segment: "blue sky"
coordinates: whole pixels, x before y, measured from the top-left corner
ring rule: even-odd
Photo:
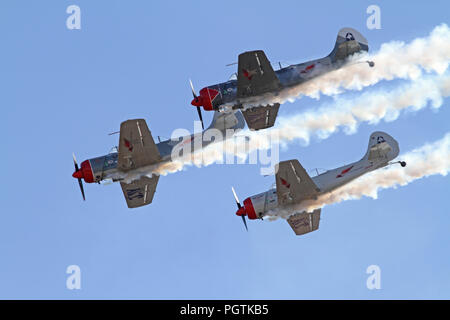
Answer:
[[[365,199],[324,207],[319,231],[297,238],[285,222],[250,221],[248,234],[238,217],[230,187],[234,186],[241,199],[266,190],[275,178],[259,176],[259,165],[214,165],[203,168],[188,167],[185,171],[161,177],[153,204],[133,211],[127,208],[119,185],[85,185],[87,202],[82,201],[73,172],[72,151],[80,161],[107,153],[117,142],[117,136],[107,136],[126,119],[145,117],[154,136],[168,137],[175,128],[192,129],[197,111],[190,105],[191,95],[187,79],[192,78],[196,89],[228,79],[235,69],[224,65],[236,61],[239,52],[262,48],[272,61],[300,61],[327,55],[332,49],[338,29],[345,26],[356,28],[368,38],[370,49],[378,49],[381,43],[393,40],[409,41],[419,36],[426,36],[437,24],[448,22],[448,1],[421,2],[401,1],[309,1],[228,1],[224,2],[196,1],[13,1],[0,2],[0,24],[2,47],[0,55],[0,104],[6,116],[0,129],[3,139],[0,240],[0,298],[39,298],[78,299],[82,298],[221,299],[347,299],[450,298],[448,239],[450,220],[448,200],[449,177],[435,176],[417,181],[405,187],[381,192],[378,200]],[[358,159],[364,154],[370,132],[384,130],[399,140],[402,152],[439,139],[449,130],[450,109],[446,100],[438,111],[427,110],[404,114],[395,122],[361,126],[356,134],[348,135],[340,132],[323,141],[314,139],[307,148],[295,142],[280,154],[281,160],[298,158],[306,169],[335,167]],[[281,106],[280,115],[294,114],[332,100],[325,97],[318,101],[306,98]],[[81,7],[82,30],[67,30],[66,25],[66,7],[73,3]],[[66,289],[66,267],[74,264],[81,267],[82,290]],[[381,30],[368,30],[366,9],[371,3],[381,6]],[[366,268],[373,263],[381,267],[381,290],[368,290]],[[213,115],[204,113],[206,124]]]

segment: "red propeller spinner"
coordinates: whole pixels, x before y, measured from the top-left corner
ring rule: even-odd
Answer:
[[[205,111],[210,111],[214,110],[213,105],[212,107],[212,102],[216,97],[219,93],[217,90],[206,87],[200,90],[199,95],[196,94],[193,85],[191,81],[190,80],[190,84],[193,96],[193,99],[190,104],[198,108],[202,106]]]
[[[79,185],[82,195],[84,201],[85,199],[85,195],[82,180],[83,178],[87,183],[94,182],[93,174],[92,173],[92,169],[89,160],[86,160],[81,163],[81,168],[79,168],[74,154],[73,153],[73,158],[75,170],[75,172],[71,175],[78,180]]]
[[[243,207],[240,203],[235,191],[233,187],[232,186],[232,190],[238,209],[236,212],[236,215],[241,217],[245,226],[245,227],[248,232],[248,229],[245,217],[246,216],[250,219],[257,219],[257,216],[254,209],[252,202],[250,198],[245,198]]]

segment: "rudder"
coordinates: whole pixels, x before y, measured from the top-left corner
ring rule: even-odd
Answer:
[[[342,28],[338,33],[334,49],[329,55],[333,61],[342,60],[355,53],[361,51],[368,51],[368,43],[366,38],[360,33],[356,30],[351,28]]]
[[[391,136],[384,132],[378,131],[372,133],[370,137],[367,151],[363,159],[373,162],[388,162],[394,159],[398,156],[399,152],[399,146],[397,141]]]

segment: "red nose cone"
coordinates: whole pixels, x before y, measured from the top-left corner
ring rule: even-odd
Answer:
[[[83,178],[86,183],[90,183],[94,182],[94,179],[91,166],[89,160],[86,160],[81,163],[81,168],[78,170],[74,172],[72,176],[77,179],[79,179]]]
[[[242,207],[240,208],[236,211],[236,215],[240,216],[244,216],[246,215],[245,208],[246,207]]]
[[[244,200],[244,206],[243,206],[239,209],[236,211],[236,215],[241,216],[245,216],[245,215],[250,219],[257,219],[258,217],[253,206],[253,204],[250,198],[248,198]]]
[[[83,178],[83,174],[82,170],[77,170],[79,171],[75,171],[72,176],[77,179],[79,179]]]
[[[213,105],[213,100],[218,96],[219,92],[219,91],[209,88],[208,89],[207,87],[200,90],[200,95],[192,100],[191,103],[194,106],[199,107],[203,107],[205,111],[210,111],[214,110]]]
[[[195,97],[191,102],[191,105],[198,107],[204,106],[203,105],[202,98],[201,96],[197,96],[199,97]]]

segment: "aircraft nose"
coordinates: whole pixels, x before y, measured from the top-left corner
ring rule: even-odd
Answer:
[[[79,170],[75,171],[72,175],[74,178],[79,179],[83,178],[83,172],[82,170]]]
[[[91,183],[96,181],[94,181],[93,172],[89,160],[86,160],[81,163],[81,167],[72,174],[73,177],[77,179],[85,179],[83,180],[87,183]]]
[[[240,207],[236,212],[236,215],[241,216],[246,216],[247,214],[245,208],[245,206]]]
[[[201,89],[198,96],[194,97],[194,98],[191,102],[192,105],[196,107],[202,107],[206,111],[210,111],[214,110],[212,103],[213,100],[218,96],[219,92],[218,90],[213,89],[206,87],[202,89]]]
[[[203,105],[202,96],[198,96],[196,97],[191,101],[191,105],[198,107],[204,106]]]

